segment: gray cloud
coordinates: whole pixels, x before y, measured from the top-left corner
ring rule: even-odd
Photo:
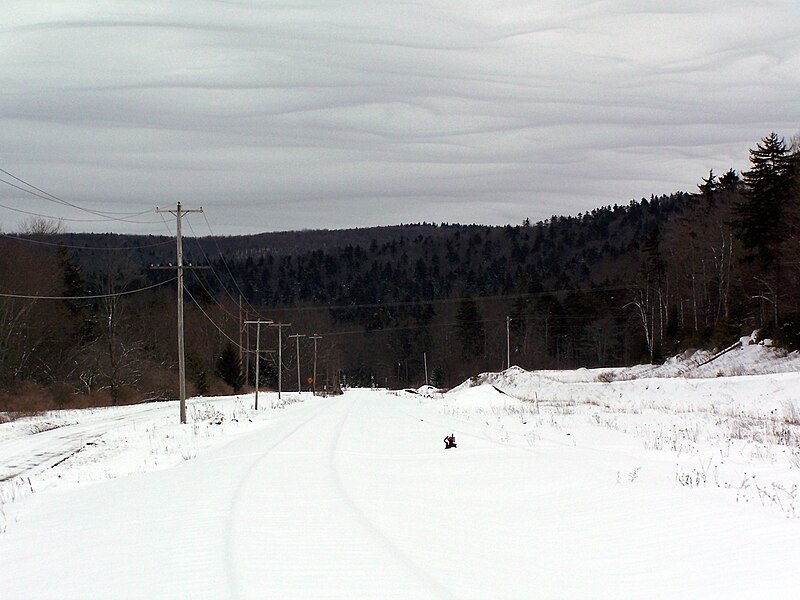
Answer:
[[[382,3],[356,1],[288,3],[183,1],[151,4],[126,0],[89,8],[82,3],[10,2],[0,36],[0,166],[57,195],[93,209],[137,212],[156,205],[203,205],[217,234],[281,229],[360,226],[422,220],[503,223],[575,213],[652,194],[692,189],[709,170],[746,169],[747,150],[771,130],[793,136],[800,121],[800,7],[789,1],[632,2],[542,1]],[[0,205],[78,218],[82,216],[0,185]],[[163,222],[154,216],[152,224],[110,222],[90,226],[96,230],[164,232]],[[9,231],[25,216],[0,208],[0,226]]]

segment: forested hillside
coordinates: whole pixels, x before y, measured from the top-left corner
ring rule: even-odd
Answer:
[[[341,378],[354,385],[411,386],[424,382],[426,361],[430,381],[447,386],[481,371],[505,368],[508,338],[511,362],[528,369],[633,364],[702,345],[726,345],[757,327],[791,348],[798,344],[798,152],[773,133],[752,149],[750,171],[703,177],[695,194],[679,193],[595,209],[589,213],[501,227],[430,223],[338,231],[298,231],[235,237],[183,238],[186,261],[211,268],[187,271],[186,338],[190,384],[194,393],[236,387],[240,342],[243,369],[253,383],[255,329],[241,327],[240,320],[260,318],[291,324],[282,334],[319,334],[317,384],[332,386]],[[149,267],[175,261],[174,239],[165,237],[59,233],[57,223],[32,222],[29,231],[0,237],[0,372],[6,405],[17,407],[25,398],[44,397],[57,404],[121,402],[176,395],[175,271]],[[277,328],[262,329],[262,385],[274,386],[277,374]],[[287,389],[297,389],[296,346],[283,337],[283,381]],[[311,377],[313,344],[299,339],[302,385]]]

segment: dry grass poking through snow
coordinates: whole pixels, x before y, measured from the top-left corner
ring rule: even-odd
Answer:
[[[668,478],[686,491],[715,488],[727,494],[731,502],[764,507],[790,518],[800,517],[800,393],[800,373],[691,379],[681,377],[616,380],[583,370],[568,372],[526,372],[518,368],[501,373],[481,375],[477,387],[468,383],[450,392],[440,406],[441,413],[469,422],[484,421],[486,437],[498,442],[532,446],[588,446],[600,451],[619,450],[626,465],[617,471],[616,481],[634,483],[654,469],[652,463],[673,464],[673,469],[660,471],[659,478]],[[609,437],[600,430],[617,434]]]

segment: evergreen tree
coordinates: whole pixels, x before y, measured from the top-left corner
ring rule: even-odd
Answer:
[[[698,185],[698,188],[703,198],[707,199],[711,199],[718,188],[719,184],[713,171],[714,170],[710,170],[708,178],[703,178],[703,183]]]
[[[187,356],[187,366],[188,366],[192,382],[194,385],[198,394],[205,395],[210,391],[210,383],[208,379],[208,372],[196,355],[190,353]]]
[[[747,252],[746,258],[757,263],[764,270],[765,279],[769,279],[769,292],[773,308],[773,323],[777,328],[779,324],[782,287],[781,272],[784,259],[784,246],[794,229],[794,225],[789,205],[795,198],[795,159],[788,149],[784,139],[773,132],[759,143],[756,148],[750,150],[751,170],[742,174],[746,187],[743,200],[734,207],[734,225],[737,237]]]
[[[746,187],[744,198],[736,207],[735,225],[737,229],[737,235],[752,258],[756,258],[765,266],[774,263],[780,254],[781,230],[781,217],[791,193],[791,160],[785,141],[773,133],[762,140],[763,144],[757,144],[757,149],[750,149],[751,170],[743,174]]]
[[[241,362],[237,351],[231,342],[227,342],[221,354],[217,360],[215,374],[226,383],[233,388],[234,393],[238,393],[241,389],[244,381],[241,368]]]
[[[660,247],[662,237],[660,227],[656,224],[644,238],[642,244],[643,267],[647,281],[661,282],[665,274],[665,265]]]
[[[718,188],[730,193],[738,192],[742,181],[734,169],[729,169],[719,180]]]
[[[83,277],[79,264],[65,246],[57,246],[57,262],[62,273],[63,295],[68,298],[81,296],[87,294],[87,285]],[[91,318],[92,309],[88,300],[82,300],[69,299],[62,302],[73,319],[74,327],[73,335],[82,343],[89,341],[93,335],[93,324]]]

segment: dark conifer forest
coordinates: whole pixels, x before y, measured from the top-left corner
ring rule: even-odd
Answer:
[[[191,393],[223,393],[254,385],[256,329],[239,322],[261,318],[286,323],[279,367],[277,328],[261,328],[260,386],[275,388],[280,368],[285,390],[297,390],[297,341],[287,334],[318,334],[316,389],[332,389],[339,385],[419,386],[427,379],[436,386],[452,386],[479,372],[507,368],[507,338],[511,364],[532,370],[625,365],[656,361],[696,347],[724,347],[757,328],[790,350],[800,346],[799,223],[800,217],[800,153],[774,132],[759,141],[751,151],[749,171],[705,174],[694,192],[655,196],[576,215],[504,226],[423,223],[349,230],[268,233],[250,236],[183,238],[186,262],[207,267],[185,272],[187,381]],[[174,270],[150,268],[176,262],[174,237],[62,233],[57,222],[31,221],[25,232],[4,232],[0,240],[0,410],[110,404],[177,397],[176,287]],[[314,343],[308,337],[299,339],[301,383],[306,390],[313,372]]]

